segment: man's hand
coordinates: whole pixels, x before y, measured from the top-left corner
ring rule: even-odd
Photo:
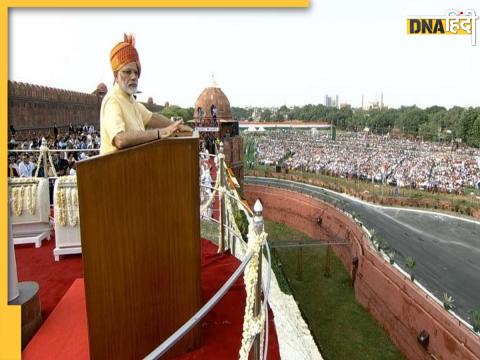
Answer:
[[[176,121],[170,125],[160,130],[160,136],[163,140],[163,138],[167,138],[169,137],[177,131],[179,130],[179,127],[182,122],[182,120],[177,120],[179,121]]]
[[[179,131],[180,132],[185,133],[186,136],[188,136],[192,135],[193,131],[193,129],[187,125],[181,124],[178,129]]]

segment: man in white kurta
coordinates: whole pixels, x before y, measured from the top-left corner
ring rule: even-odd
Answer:
[[[19,165],[18,167],[19,169],[19,173],[20,177],[32,177],[34,166],[32,162],[30,162],[30,158],[28,154],[24,154],[23,157],[22,161]]]

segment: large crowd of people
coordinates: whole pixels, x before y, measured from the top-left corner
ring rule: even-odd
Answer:
[[[16,151],[9,151],[8,166],[8,173],[10,177],[27,177],[35,175],[37,166],[38,159],[40,152],[31,150],[39,150],[44,138],[49,149],[52,150],[52,159],[58,176],[67,175],[74,175],[76,172],[76,162],[97,154],[100,146],[100,135],[98,130],[93,125],[85,124],[82,126],[71,126],[58,129],[56,126],[46,129],[17,132],[11,132],[8,149]],[[55,175],[54,174],[49,162],[47,169],[49,177]],[[44,167],[40,166],[38,175],[43,177]]]
[[[394,185],[432,191],[462,193],[466,186],[479,188],[480,183],[480,149],[461,146],[454,146],[450,143],[435,143],[416,140],[400,139],[360,132],[356,133],[339,133],[334,141],[328,134],[302,130],[277,130],[257,136],[257,159],[260,164],[281,165],[286,168],[310,172],[323,173],[346,178],[355,178]]]
[[[389,137],[360,132],[356,133],[339,133],[334,141],[329,134],[302,130],[276,130],[255,136],[258,163],[269,165],[281,165],[288,169],[328,174],[340,177],[358,179],[431,191],[463,193],[465,186],[479,188],[480,184],[480,149],[461,146],[454,146],[450,143],[436,143]],[[50,150],[59,150],[53,152],[53,161],[58,176],[75,174],[77,161],[97,154],[100,145],[100,133],[93,125],[86,125],[58,130],[57,128],[35,131],[23,136],[11,136],[9,143],[9,150],[20,150],[16,152],[9,152],[9,176],[29,177],[35,174],[39,153],[29,151],[39,149],[44,138]],[[49,166],[47,170],[49,176],[54,176]],[[43,166],[39,170],[39,176],[43,176]]]

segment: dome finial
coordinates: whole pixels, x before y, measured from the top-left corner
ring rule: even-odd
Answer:
[[[212,86],[210,86],[216,88],[218,87],[217,83],[215,79],[214,73],[213,70],[211,75],[212,79]]]

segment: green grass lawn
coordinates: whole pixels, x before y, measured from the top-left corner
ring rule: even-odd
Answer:
[[[355,299],[350,277],[340,260],[331,252],[331,277],[324,277],[326,247],[320,247],[304,247],[303,252],[303,267],[302,280],[298,280],[298,252],[297,248],[280,248],[275,250],[272,261],[272,267],[276,274],[282,289],[286,292],[292,292],[310,328],[325,360],[362,359],[400,359],[404,358],[391,341],[386,333],[360,304]],[[282,224],[266,221],[265,228],[270,241],[304,240],[309,239],[306,235]],[[282,272],[287,279],[282,279]]]

